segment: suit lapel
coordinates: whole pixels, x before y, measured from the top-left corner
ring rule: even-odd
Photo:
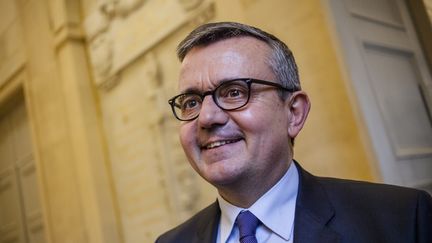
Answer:
[[[334,216],[334,210],[321,184],[317,181],[316,177],[303,170],[297,162],[295,162],[298,169],[299,177],[299,188],[296,205],[294,228],[294,243],[311,243],[315,242],[326,243],[335,243],[340,242],[340,235],[327,226]],[[216,242],[219,222],[221,212],[217,201],[209,206],[204,214],[200,219],[195,238],[192,242],[200,243],[205,242]]]
[[[197,240],[192,242],[200,243],[207,242],[216,242],[219,222],[220,220],[220,214],[221,214],[219,206],[217,200],[215,203],[211,204],[206,212],[200,219],[199,226],[196,233],[197,237]]]
[[[334,216],[334,210],[326,194],[324,189],[314,176],[303,170],[297,162],[295,162],[299,173],[299,190],[297,198],[294,228],[294,243],[309,243],[314,242],[327,243],[340,242],[339,234],[331,229],[327,226]]]

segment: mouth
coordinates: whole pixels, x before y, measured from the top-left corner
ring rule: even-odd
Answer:
[[[235,143],[243,139],[239,138],[236,138],[238,139],[221,140],[208,143],[201,147],[202,149],[206,150],[215,148],[228,144]]]

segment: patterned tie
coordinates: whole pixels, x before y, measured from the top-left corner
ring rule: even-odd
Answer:
[[[236,222],[239,228],[240,234],[240,243],[257,243],[257,240],[255,236],[255,232],[257,227],[260,223],[259,219],[249,211],[243,211],[241,212],[240,212],[236,219]]]

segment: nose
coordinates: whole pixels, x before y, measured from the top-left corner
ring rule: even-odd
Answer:
[[[228,120],[229,117],[226,111],[223,110],[219,107],[217,105],[213,99],[211,95],[206,95],[208,96],[205,96],[202,104],[200,113],[197,119],[198,119],[198,123],[201,128],[212,128],[212,127],[225,124]]]

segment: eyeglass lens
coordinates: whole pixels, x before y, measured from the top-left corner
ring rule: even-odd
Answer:
[[[185,94],[178,96],[173,100],[174,104],[174,110],[177,117],[182,120],[187,120],[195,118],[200,112],[203,100],[206,95],[211,94],[214,101],[221,109],[228,110],[238,109],[246,104],[249,98],[249,86],[246,80],[235,80],[223,83],[219,86],[212,92],[208,92],[202,95],[193,93]]]

